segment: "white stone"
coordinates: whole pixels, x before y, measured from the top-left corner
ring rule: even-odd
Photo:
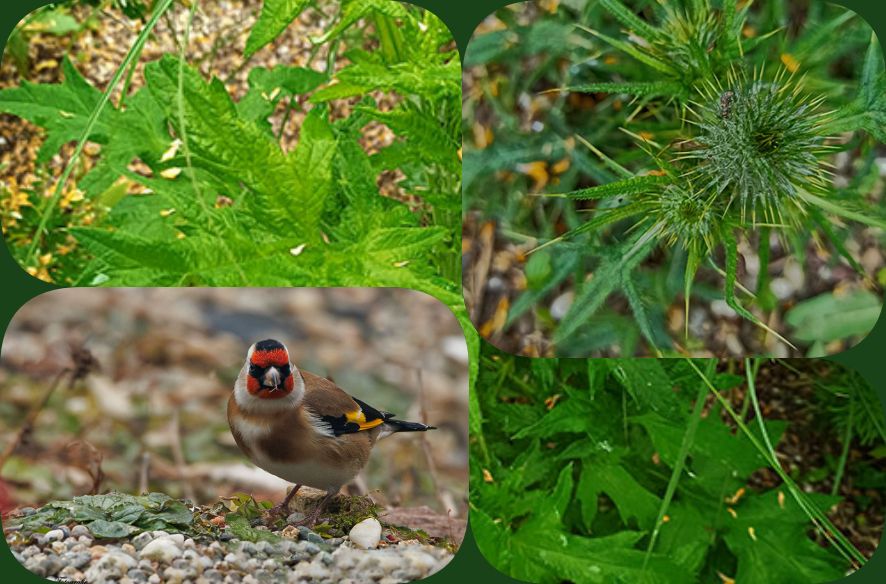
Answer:
[[[175,541],[170,536],[156,538],[146,545],[139,553],[139,557],[168,563],[182,555],[182,551]]]
[[[382,531],[382,527],[377,519],[370,517],[356,524],[349,532],[349,539],[354,545],[363,549],[373,549],[377,547],[379,543]]]
[[[550,311],[551,317],[558,321],[562,319],[567,313],[573,301],[574,295],[573,291],[567,291],[557,297],[552,303],[550,307]]]
[[[44,537],[46,542],[61,541],[64,537],[64,532],[58,529],[54,529],[46,533]]]

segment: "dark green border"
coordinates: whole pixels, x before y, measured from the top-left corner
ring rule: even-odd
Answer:
[[[497,9],[512,3],[507,0],[411,0],[414,4],[430,9],[449,26],[462,54],[473,31],[483,18]],[[44,283],[26,274],[10,254],[5,245],[0,246],[0,333],[4,333],[9,322],[16,311],[30,299],[55,287]],[[882,401],[886,402],[886,385],[882,382],[886,375],[877,359],[886,359],[886,318],[881,315],[876,327],[862,343],[847,352],[830,358],[862,373],[877,391]],[[438,574],[423,581],[429,584],[444,584],[462,581],[495,584],[517,581],[503,575],[489,565],[479,552],[469,529],[457,557]],[[0,0],[0,51],[4,47],[7,38],[16,23],[30,12],[48,3],[48,0]],[[838,0],[837,3],[855,11],[871,25],[883,45],[886,38],[886,3],[881,0]],[[5,581],[36,583],[48,581],[29,572],[13,558],[5,544],[0,551],[0,573]],[[870,562],[859,572],[841,581],[856,584],[877,584],[886,581],[886,559],[882,553],[876,553]]]

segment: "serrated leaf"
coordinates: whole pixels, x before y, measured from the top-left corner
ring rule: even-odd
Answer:
[[[260,49],[272,41],[284,31],[295,18],[310,4],[310,0],[263,0],[262,9],[259,19],[253,27],[247,40],[244,55],[247,59]]]

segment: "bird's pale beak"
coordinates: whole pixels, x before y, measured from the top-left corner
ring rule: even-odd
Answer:
[[[269,367],[262,378],[262,383],[263,387],[272,389],[276,389],[280,388],[281,384],[281,377],[280,373],[277,368],[273,367]]]

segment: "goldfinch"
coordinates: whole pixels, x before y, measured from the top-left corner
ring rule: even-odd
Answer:
[[[269,339],[254,343],[248,350],[246,361],[236,381],[227,406],[227,415],[230,429],[237,445],[253,463],[270,473],[296,485],[274,510],[278,513],[288,511],[289,502],[302,485],[324,490],[327,494],[311,515],[305,519],[306,523],[315,522],[330,499],[364,467],[377,440],[397,432],[427,431],[435,427],[394,419],[394,414],[378,410],[347,393],[330,380],[298,369],[290,361],[288,350],[280,341]]]

